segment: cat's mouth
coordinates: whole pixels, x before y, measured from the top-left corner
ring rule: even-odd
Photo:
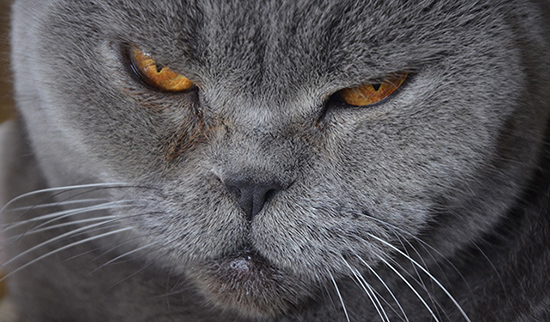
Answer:
[[[208,298],[213,299],[215,303],[222,308],[234,310],[243,315],[253,317],[269,317],[279,315],[297,306],[311,296],[312,285],[307,285],[302,280],[287,273],[271,265],[267,259],[254,250],[248,248],[210,262],[201,268],[194,271],[192,277],[199,289]]]
[[[245,250],[224,258],[219,261],[219,269],[220,277],[229,281],[236,281],[245,282],[251,279],[262,279],[266,278],[268,279],[273,275],[274,270],[261,255],[254,251],[249,249]]]

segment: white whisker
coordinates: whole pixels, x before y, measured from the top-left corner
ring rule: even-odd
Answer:
[[[398,300],[387,284],[384,281],[374,269],[365,261],[360,256],[356,255],[356,256],[370,271],[373,275],[377,277],[377,278],[385,288],[388,292],[397,305],[399,309],[403,315],[404,321],[409,322],[409,320],[403,308]]]
[[[55,207],[70,206],[75,204],[79,204],[97,202],[106,202],[110,199],[100,198],[92,198],[88,199],[70,200],[69,200],[58,202],[49,203],[43,204],[39,204],[31,206],[19,207],[16,208],[6,209],[6,212],[14,212],[30,210],[35,209],[42,209],[51,207]]]
[[[383,258],[379,256],[379,259],[397,275],[413,292],[419,299],[429,312],[432,316],[436,322],[440,321],[439,320],[432,310],[422,297],[410,283],[408,280]]]
[[[474,242],[473,244],[490,265],[498,278],[502,288],[505,293],[507,293],[507,290],[501,275],[500,274],[496,267],[492,262],[485,252]]]
[[[47,225],[53,222],[60,220],[80,214],[92,212],[102,210],[107,210],[125,208],[133,207],[133,204],[124,205],[126,204],[118,205],[116,203],[124,203],[128,202],[132,203],[132,200],[125,200],[121,201],[118,201],[105,204],[108,206],[101,205],[86,207],[88,208],[75,209],[73,213],[67,214],[53,218],[34,227],[29,231],[32,231],[36,229]]]
[[[110,224],[108,224],[104,226],[96,227],[92,229],[82,232],[79,233],[71,237],[73,237],[73,238],[83,234],[87,234],[89,235],[95,231],[104,231],[104,230],[113,228],[120,227],[120,224],[115,221],[114,221]],[[104,248],[100,247],[96,247],[91,249],[72,256],[67,258],[63,259],[63,262],[69,261],[76,258],[92,252],[100,251]],[[90,261],[94,261],[101,256],[97,256]]]
[[[470,292],[473,295],[472,291],[466,279],[461,272],[447,257],[442,254],[434,247],[423,240],[417,236],[401,228],[386,222],[374,217],[367,215],[369,218],[379,222],[383,225],[389,227],[394,235],[399,238],[398,231],[411,238],[418,242],[423,248],[426,252],[434,261],[442,272],[443,270],[439,262],[434,256],[432,252],[444,260],[458,275],[465,283],[467,285]],[[415,251],[420,258],[422,258],[418,253],[418,252],[406,238],[402,237],[407,243],[411,248],[415,249]],[[443,276],[446,278],[446,275]]]
[[[91,228],[98,227],[115,221],[119,219],[112,219],[114,220],[109,220],[94,224],[79,228],[57,236],[34,246],[22,252],[6,261],[2,266],[4,266],[13,262],[19,258],[26,255],[31,252],[35,250],[50,244],[54,242],[62,239],[90,229]],[[127,228],[130,229],[132,228]]]
[[[439,302],[435,299],[433,295],[424,283],[421,282],[416,276],[412,274],[398,262],[394,260],[392,260],[393,264],[402,271],[411,278],[414,282],[418,284],[423,291],[425,291],[428,298],[433,305],[439,309],[442,309],[443,314],[449,319],[449,317],[447,311],[443,309],[443,308]],[[436,313],[439,313],[439,310],[435,310]],[[433,285],[433,280],[432,282],[432,287]]]
[[[118,259],[136,252],[143,249],[153,246],[161,242],[154,242],[147,245],[141,247],[132,251],[130,251],[117,257],[117,258],[113,259],[97,268],[93,270],[90,274],[92,274],[96,271],[112,262],[116,261]],[[138,270],[131,274],[114,284],[107,289],[111,289],[115,287],[125,281],[134,276],[148,267],[154,264],[154,260],[149,263],[144,265]],[[168,243],[170,243],[178,238],[174,238],[170,240],[168,240]],[[174,294],[180,293],[186,291],[184,290],[176,293]],[[157,258],[161,257],[161,255],[156,257]],[[143,235],[139,237],[144,237]]]
[[[421,265],[413,259],[409,257],[403,252],[396,247],[380,238],[372,234],[368,235],[391,248],[395,251],[404,256],[420,269],[431,279],[437,284],[440,289],[444,292],[457,308],[460,312],[463,317],[469,322],[472,322],[459,304],[455,299],[441,283],[426,269]]]
[[[94,261],[107,254],[113,251],[118,248],[133,242],[138,239],[149,236],[154,235],[156,234],[152,233],[149,233],[151,234],[145,234],[138,236],[133,237],[129,239],[126,239],[122,242],[104,251],[93,259]]]
[[[366,287],[367,287],[375,301],[377,306],[381,309],[377,310],[379,315],[382,321],[383,322],[385,321],[390,322],[390,320],[382,304],[379,299],[380,294],[377,293],[371,285],[366,282],[363,276],[358,273],[356,273],[362,281]]]
[[[113,288],[127,280],[136,275],[147,268],[153,265],[154,263],[155,262],[151,262],[144,265],[139,269],[133,273],[127,276],[121,280],[107,288],[107,290],[109,290]]]
[[[428,298],[434,306],[440,306],[437,302],[433,297],[420,273],[418,269],[415,265],[411,264],[412,269],[416,278],[415,278],[405,269],[398,264],[403,271],[407,272],[408,275],[412,277],[415,282],[419,284],[422,289],[426,291]],[[403,249],[404,257],[408,259],[412,259],[412,258],[408,251],[408,248],[411,248],[421,260],[423,265],[427,267],[427,265],[423,258],[415,247],[405,238],[402,238],[396,231],[392,231],[396,237],[400,244]],[[404,239],[409,247],[406,247],[404,243],[403,244],[403,239]],[[432,282],[432,288],[433,286],[433,280]]]
[[[120,218],[117,216],[104,216],[100,217],[96,217],[85,219],[67,222],[38,229],[34,228],[22,234],[11,236],[4,240],[8,241],[16,239],[19,239],[28,235],[32,235],[38,233],[63,227],[75,225],[79,225],[85,223],[101,221],[109,219],[113,219]]]
[[[27,267],[47,257],[55,254],[69,248],[80,245],[84,243],[99,239],[105,237],[116,234],[122,232],[127,231],[133,229],[130,227],[120,229],[91,237],[90,237],[64,246],[56,249],[36,258],[33,260],[19,267],[0,279],[0,281],[4,280],[10,276]]]
[[[92,274],[98,270],[120,259],[130,255],[139,251],[153,246],[159,243],[160,242],[154,242],[127,252],[116,257],[110,260],[98,267],[91,271],[93,272],[89,273]]]
[[[71,216],[93,211],[111,209],[123,208],[133,206],[124,204],[133,201],[127,200],[123,200],[121,201],[110,202],[106,203],[82,208],[65,210],[52,213],[40,216],[25,220],[15,222],[7,224],[7,227],[4,228],[4,231],[8,231],[17,227],[30,223],[44,220],[48,219],[52,219],[57,220],[57,219],[66,218]],[[52,221],[47,221],[47,222],[40,224],[37,228],[51,222]]]
[[[341,294],[336,282],[334,278],[330,272],[329,273],[329,274],[334,286],[340,301],[345,315],[346,317],[347,322],[350,322],[350,319],[345,305]]]
[[[98,183],[94,184],[90,184],[67,186],[50,188],[32,191],[18,196],[12,199],[1,209],[0,208],[0,213],[3,212],[14,203],[20,200],[25,198],[43,193],[56,192],[60,192],[62,193],[72,191],[79,189],[86,189],[105,188],[126,187],[130,187],[130,185],[123,183]]]
[[[380,302],[377,297],[372,288],[369,284],[357,270],[357,269],[352,268],[350,264],[342,256],[343,261],[353,274],[359,285],[364,291],[366,293],[378,314],[382,322],[389,321],[389,319]]]

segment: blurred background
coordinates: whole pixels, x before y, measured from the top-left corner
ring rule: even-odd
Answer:
[[[9,61],[9,7],[10,1],[4,0],[0,0],[0,123],[9,118],[14,116],[12,94],[11,79]],[[7,301],[3,301],[7,291],[4,281],[0,281],[0,321],[7,321],[12,314],[11,310],[12,310]],[[0,238],[0,264],[2,261],[2,242]],[[0,270],[0,278],[4,276],[4,271]]]
[[[11,80],[11,73],[9,59],[9,23],[10,19],[9,15],[10,11],[9,6],[12,1],[6,0],[0,0],[0,123],[9,118],[14,115],[13,106]]]

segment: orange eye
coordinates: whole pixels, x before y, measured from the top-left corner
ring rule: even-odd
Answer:
[[[384,79],[381,83],[375,84],[364,84],[357,87],[342,89],[339,93],[341,97],[348,105],[355,106],[368,106],[379,102],[386,98],[396,91],[404,82],[408,75],[405,71],[400,73],[392,74]]]
[[[189,79],[175,72],[171,69],[167,67],[158,66],[154,59],[149,54],[145,53],[135,46],[132,46],[130,50],[130,58],[133,69],[144,82],[152,87],[161,91],[172,92],[180,92],[185,91],[191,88],[193,84]]]

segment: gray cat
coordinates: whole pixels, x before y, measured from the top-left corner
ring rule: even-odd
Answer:
[[[2,126],[2,219],[10,298],[21,321],[550,321],[550,151],[547,140],[550,111],[550,3],[546,0],[468,0],[446,1],[365,0],[347,1],[313,0],[220,1],[168,0],[146,1],[114,0],[19,0],[13,6],[12,57],[19,119]]]

